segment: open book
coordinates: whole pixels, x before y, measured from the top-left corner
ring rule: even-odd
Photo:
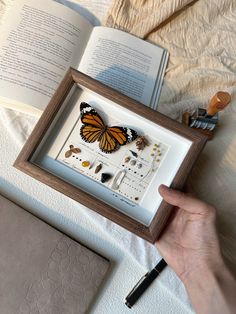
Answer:
[[[48,103],[69,67],[73,67],[130,97],[156,110],[168,58],[168,54],[166,50],[119,30],[100,26],[94,27],[83,17],[73,10],[53,1],[47,0],[42,1],[18,0],[6,14],[0,30],[0,105],[11,108],[31,114],[40,115]]]

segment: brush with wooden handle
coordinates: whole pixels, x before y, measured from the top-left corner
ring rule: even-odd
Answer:
[[[225,108],[227,107],[231,100],[231,95],[227,92],[219,91],[214,95],[208,105],[207,110],[206,118],[210,118],[216,114],[217,112],[221,111]]]

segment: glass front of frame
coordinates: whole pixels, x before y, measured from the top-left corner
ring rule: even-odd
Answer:
[[[82,86],[76,85],[70,92],[45,136],[32,158],[31,162],[48,171],[108,204],[145,225],[149,226],[162,200],[158,192],[158,185],[163,184],[170,185],[191,146],[192,142],[150,121]],[[96,120],[98,125],[94,126],[90,119]],[[116,138],[117,131],[122,131]]]

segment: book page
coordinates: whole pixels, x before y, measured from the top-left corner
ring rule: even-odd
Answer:
[[[65,73],[70,66],[77,67],[86,45],[93,27],[87,20],[72,10],[64,6],[53,1],[32,1],[26,0],[17,2],[12,10],[11,8],[4,19],[4,23],[1,27],[0,56],[0,94],[1,98],[9,98],[17,103],[22,103],[31,105],[41,110],[44,109],[58,86]]]
[[[78,69],[88,75],[94,78],[130,97],[144,104],[149,106],[152,98],[156,81],[164,50],[161,48],[144,41],[136,37],[119,30],[103,27],[94,27]]]

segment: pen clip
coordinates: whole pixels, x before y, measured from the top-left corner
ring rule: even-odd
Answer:
[[[148,276],[149,272],[148,272],[143,276],[142,276],[138,282],[137,282],[133,288],[126,297],[125,299],[127,300],[134,291],[141,283],[141,281],[142,283],[144,279]]]

